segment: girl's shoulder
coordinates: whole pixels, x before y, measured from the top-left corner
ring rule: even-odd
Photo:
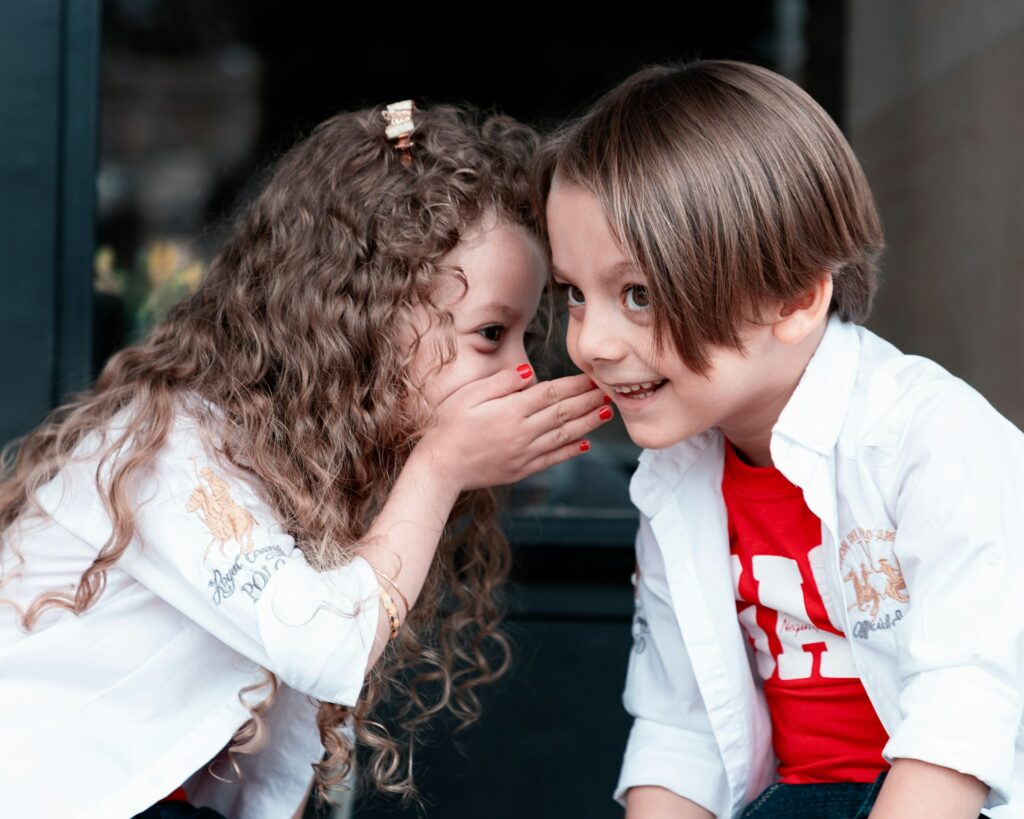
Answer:
[[[194,394],[183,394],[175,397],[172,416],[163,436],[152,441],[147,440],[153,421],[144,416],[145,408],[131,403],[83,437],[52,479],[35,492],[37,510],[59,521],[76,521],[93,535],[90,539],[102,542],[110,533],[109,492],[114,480],[122,480],[130,506],[135,512],[158,496],[179,499],[187,507],[193,494],[203,491],[217,503],[223,506],[230,501],[258,509],[264,515],[275,518],[265,501],[260,481],[224,451],[223,440],[224,413],[210,402]],[[131,470],[121,477],[125,466]]]
[[[246,465],[247,454],[237,446],[230,448],[226,445],[228,420],[225,413],[215,404],[192,393],[176,396],[174,415],[163,440],[153,453],[153,458],[138,471],[138,491],[145,494],[145,484],[157,486],[179,498],[186,498],[186,506],[210,503],[225,513],[238,504],[269,518],[275,518],[267,503],[264,484]]]
[[[112,464],[132,453],[136,444],[153,428],[153,418],[147,417],[153,411],[136,400],[132,400],[108,418],[98,423],[77,442],[66,459],[65,464],[95,463],[101,461]],[[215,445],[218,437],[217,428],[223,416],[222,412],[211,403],[194,394],[188,393],[173,396],[172,413],[166,434],[158,446],[187,446],[201,441]]]

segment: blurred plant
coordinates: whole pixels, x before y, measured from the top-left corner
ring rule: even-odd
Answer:
[[[122,295],[124,290],[124,272],[115,269],[115,253],[109,246],[100,246],[96,252],[94,262],[94,288],[98,292],[114,295]]]
[[[154,240],[139,250],[132,268],[118,268],[115,251],[109,246],[99,246],[94,257],[94,286],[97,292],[109,294],[117,297],[121,300],[130,341],[139,338],[155,323],[163,317],[176,302],[197,290],[204,274],[204,267],[200,260],[193,259],[183,245],[170,240]]]

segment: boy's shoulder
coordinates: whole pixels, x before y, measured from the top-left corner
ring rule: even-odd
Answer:
[[[855,326],[860,343],[857,359],[857,371],[838,445],[839,450],[851,455],[865,447],[894,450],[911,446],[927,446],[949,448],[970,448],[979,436],[1001,439],[1015,447],[1024,443],[1022,433],[973,387],[934,361],[923,356],[907,354],[866,328]]]
[[[883,477],[937,453],[961,463],[972,472],[983,469],[986,460],[1006,463],[1016,457],[1024,466],[1024,435],[971,386],[929,358],[905,353],[867,328],[833,318],[798,387],[773,428],[773,449],[777,437],[785,442],[784,451],[812,450],[860,463],[881,482]],[[697,463],[719,461],[721,432],[713,428],[660,450],[643,449],[631,483],[631,497],[639,508],[654,507]],[[717,480],[719,473],[710,466],[699,474],[708,480]]]

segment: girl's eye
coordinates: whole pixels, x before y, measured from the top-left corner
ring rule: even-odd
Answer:
[[[578,307],[584,305],[584,296],[581,289],[572,285],[564,285],[565,288],[567,303],[569,307]]]
[[[492,343],[499,343],[504,335],[505,327],[499,324],[494,324],[482,328],[477,331],[479,334]]]
[[[626,290],[626,308],[632,311],[642,311],[650,308],[650,298],[647,288],[643,285],[636,284],[629,286]]]

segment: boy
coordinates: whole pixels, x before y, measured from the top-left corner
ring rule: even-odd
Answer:
[[[1024,533],[1024,436],[968,386],[926,359],[907,356],[858,325],[870,311],[882,236],[871,193],[852,151],[830,118],[798,86],[762,68],[738,63],[710,61],[640,70],[549,142],[537,169],[535,200],[546,216],[556,282],[563,288],[569,315],[567,345],[574,362],[615,400],[631,438],[645,448],[630,489],[642,516],[637,541],[637,622],[648,630],[631,653],[624,702],[635,718],[616,795],[632,819],[722,816],[949,817],[1024,817],[1024,744],[1021,739]]]

